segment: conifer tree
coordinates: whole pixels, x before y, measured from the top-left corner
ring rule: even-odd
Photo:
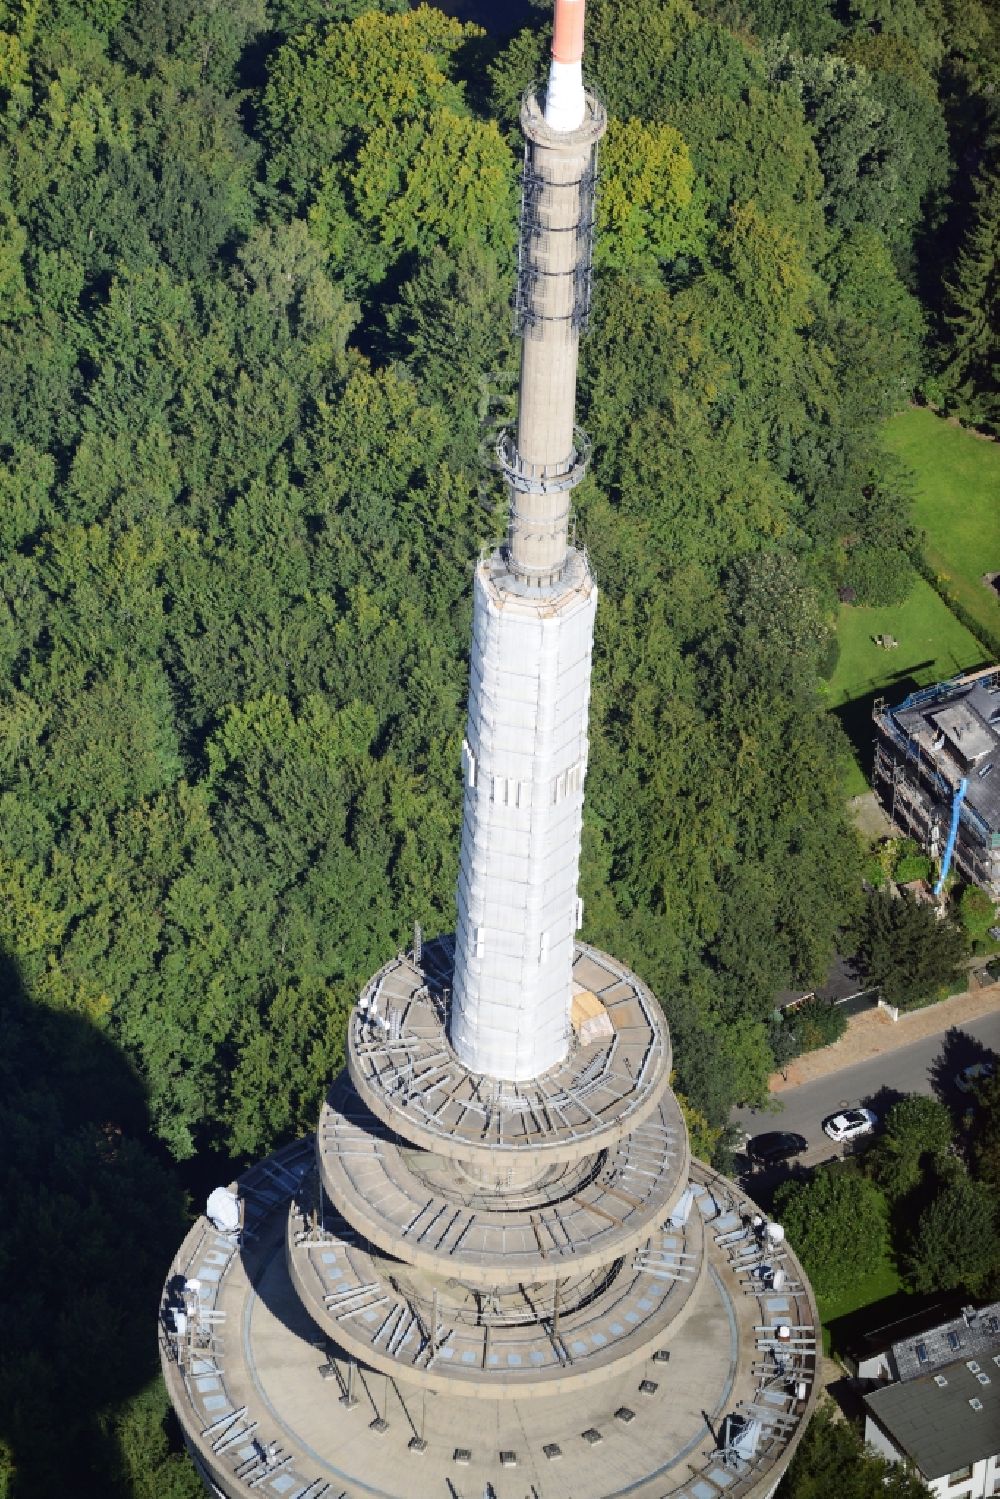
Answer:
[[[947,299],[945,321],[951,333],[944,373],[945,388],[961,416],[995,431],[1000,429],[1000,162],[995,161],[983,171],[976,186],[971,223],[954,268],[953,279],[946,285]]]

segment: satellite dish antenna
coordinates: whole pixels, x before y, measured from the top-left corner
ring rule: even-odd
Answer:
[[[785,1343],[790,1341],[792,1333],[791,1327],[787,1324],[779,1324],[776,1328],[776,1337],[779,1342]]]
[[[771,1282],[772,1287],[775,1291],[779,1291],[784,1287],[786,1279],[785,1271],[780,1267],[773,1270]]]
[[[784,1241],[785,1235],[784,1227],[780,1224],[775,1222],[768,1223],[765,1231],[768,1241],[773,1245],[777,1245]]]
[[[221,1233],[230,1234],[238,1230],[240,1223],[239,1201],[235,1193],[224,1187],[217,1187],[212,1191],[207,1200],[206,1213],[215,1228]]]
[[[200,1279],[192,1278],[185,1281],[184,1286],[184,1292],[191,1295],[196,1298],[200,1298],[201,1283]]]

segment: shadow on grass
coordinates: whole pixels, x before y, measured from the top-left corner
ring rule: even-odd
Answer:
[[[890,705],[900,702],[923,685],[913,674],[933,665],[933,660],[928,660],[886,677],[884,685],[832,709],[851,744],[855,758],[867,782],[871,783],[874,752],[874,729],[872,721],[873,706],[878,699],[885,698]]]
[[[939,1292],[918,1295],[901,1289],[886,1297],[851,1311],[826,1323],[832,1352],[855,1363],[869,1357],[898,1340],[946,1320],[960,1311],[964,1298],[960,1293],[946,1294]]]

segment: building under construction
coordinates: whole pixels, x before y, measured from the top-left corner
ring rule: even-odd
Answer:
[[[876,734],[873,785],[880,802],[893,823],[917,841],[938,864],[938,892],[952,867],[966,881],[980,887],[995,900],[1000,900],[1000,667],[994,666],[915,691],[894,708],[878,699],[873,712]]]
[[[476,568],[456,934],[414,943],[383,966],[362,993],[348,1025],[346,1070],[331,1086],[314,1135],[259,1163],[229,1188],[218,1188],[177,1253],[161,1301],[159,1328],[163,1372],[189,1448],[210,1492],[236,1499],[252,1490],[286,1499],[711,1499],[772,1494],[816,1400],[819,1330],[813,1296],[785,1235],[736,1186],[690,1158],[685,1120],[670,1088],[671,1044],[660,1006],[638,977],[614,958],[580,941],[578,882],[596,587],[585,554],[569,544],[570,495],[586,468],[587,444],[574,425],[578,344],[587,317],[597,151],[606,113],[582,81],[583,0],[558,0],[548,87],[525,97],[521,119],[526,144],[517,305],[522,347],[518,424],[497,447],[510,498],[507,542]]]

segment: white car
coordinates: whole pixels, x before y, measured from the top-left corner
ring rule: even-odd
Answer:
[[[844,1111],[824,1119],[822,1129],[827,1136],[839,1143],[851,1140],[872,1133],[877,1123],[877,1116],[870,1110],[861,1107]]]
[[[954,1079],[956,1087],[963,1092],[971,1092],[978,1083],[988,1081],[994,1074],[994,1065],[990,1062],[978,1062],[970,1065],[961,1070]]]

